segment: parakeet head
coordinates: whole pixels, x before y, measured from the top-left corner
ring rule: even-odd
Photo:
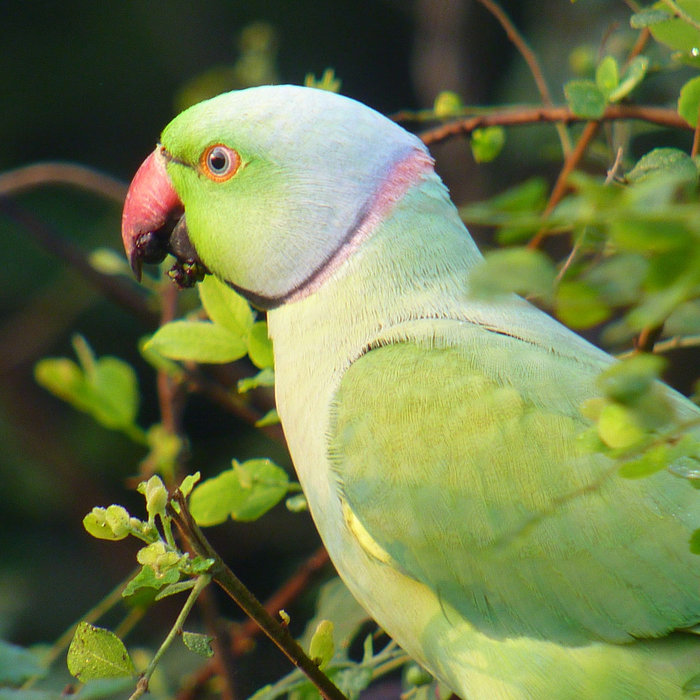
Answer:
[[[160,144],[141,166],[131,185],[124,208],[122,234],[128,257],[138,276],[142,263],[160,262],[169,251],[184,263],[202,267],[234,286],[260,306],[271,307],[302,295],[326,276],[387,211],[432,168],[432,161],[420,140],[380,114],[354,100],[325,91],[293,86],[266,86],[224,94],[194,106],[179,115],[164,129]]]

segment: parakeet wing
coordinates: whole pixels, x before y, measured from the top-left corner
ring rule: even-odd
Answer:
[[[441,599],[490,637],[529,636],[573,645],[596,639],[620,642],[663,634],[700,620],[700,558],[689,552],[688,538],[698,519],[692,517],[698,496],[686,481],[664,471],[644,480],[621,479],[612,459],[586,450],[576,438],[587,426],[579,405],[595,394],[595,378],[602,368],[599,356],[585,352],[586,344],[572,336],[572,347],[559,352],[470,322],[428,320],[415,322],[402,341],[376,345],[353,363],[344,376],[333,403],[329,450],[349,524],[369,553],[433,588]],[[694,413],[693,406],[662,386],[658,387],[671,404]]]

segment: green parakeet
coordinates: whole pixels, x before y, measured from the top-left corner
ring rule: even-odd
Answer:
[[[266,312],[274,348],[277,406],[291,454],[318,530],[342,579],[365,608],[405,650],[464,699],[682,698],[682,685],[700,669],[700,645],[686,629],[700,622],[700,558],[689,551],[689,534],[700,525],[699,492],[666,470],[644,479],[624,480],[609,457],[585,449],[576,437],[588,427],[580,404],[600,394],[595,378],[613,359],[516,295],[480,302],[469,293],[469,275],[481,258],[420,140],[366,106],[333,93],[291,86],[268,86],[225,94],[187,109],[165,128],[160,143],[135,176],[125,204],[122,235],[133,269],[175,253],[184,277],[199,266],[224,281]],[[663,384],[654,388],[682,420],[698,420],[700,410]]]

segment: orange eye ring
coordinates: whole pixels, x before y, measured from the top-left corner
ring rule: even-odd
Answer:
[[[208,178],[216,182],[225,182],[235,175],[240,166],[240,157],[235,150],[223,144],[218,143],[212,145],[205,149],[200,158],[200,169]]]

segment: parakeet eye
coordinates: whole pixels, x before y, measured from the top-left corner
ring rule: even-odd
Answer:
[[[237,171],[240,164],[240,157],[236,151],[222,144],[216,144],[207,148],[203,153],[200,160],[200,166],[205,175],[216,182],[222,182],[231,178]]]

